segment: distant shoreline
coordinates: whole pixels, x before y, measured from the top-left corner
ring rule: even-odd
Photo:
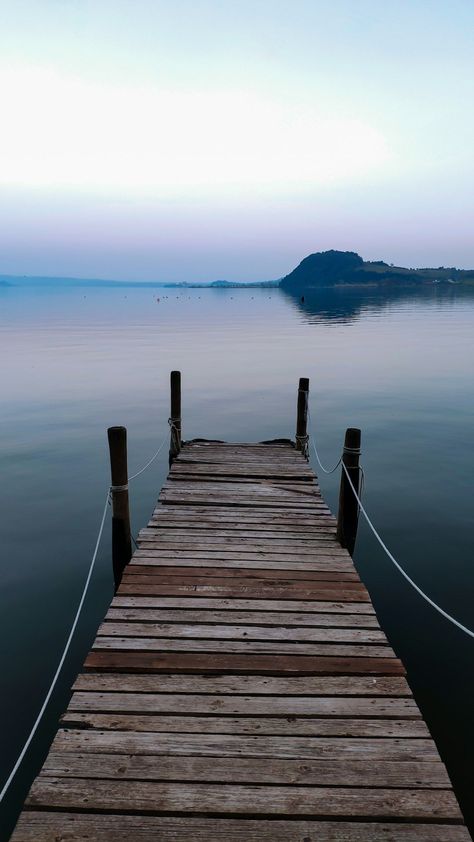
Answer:
[[[187,290],[192,289],[238,289],[279,288],[288,293],[296,296],[321,289],[380,288],[396,289],[444,285],[474,286],[474,270],[462,270],[454,267],[420,268],[405,268],[381,261],[365,261],[355,252],[330,250],[311,254],[305,258],[286,276],[272,280],[249,282],[230,281],[222,279],[208,282],[186,281],[181,282],[159,281],[141,281],[53,276],[27,276],[0,274],[0,287],[53,287],[112,288],[125,289],[130,288]]]
[[[278,288],[281,280],[254,282],[236,282],[224,281],[202,282],[171,282],[149,281],[121,281],[109,279],[93,279],[52,276],[28,276],[0,275],[0,287],[7,288],[41,287],[70,288],[76,287],[89,288],[113,288],[117,289],[124,288],[167,289],[231,289],[242,288],[246,289],[259,288]]]

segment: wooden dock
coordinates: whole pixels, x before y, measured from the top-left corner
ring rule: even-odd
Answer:
[[[40,774],[34,782],[12,838],[15,842],[248,842],[399,842],[465,842],[470,839],[444,766],[407,684],[404,667],[389,645],[349,554],[336,540],[336,525],[305,458],[289,443],[230,444],[195,441],[181,447],[149,524],[140,534],[137,548],[75,685],[69,705]]]

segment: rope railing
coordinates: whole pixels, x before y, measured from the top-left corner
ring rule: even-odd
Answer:
[[[414,589],[431,607],[452,624],[472,638],[474,638],[474,631],[465,626],[441,607],[422,590],[404,569],[394,556],[385,543],[374,525],[363,504],[360,495],[357,493],[341,454],[341,456],[335,466],[330,470],[326,469],[320,460],[311,423],[311,417],[308,407],[308,415],[310,422],[310,427],[311,431],[310,440],[315,453],[318,464],[325,474],[331,474],[341,465],[350,487],[359,507],[370,529],[387,556],[396,568],[405,579]],[[364,480],[364,473],[361,467],[362,483]]]
[[[78,624],[92,577],[96,562],[105,524],[112,491],[123,491],[128,489],[128,484],[124,486],[109,486],[101,519],[98,533],[93,553],[84,585],[72,625],[56,670],[45,698],[28,736],[18,757],[0,793],[0,804],[8,791],[35,736],[47,707],[50,701],[70,649],[73,638]],[[147,463],[134,474],[128,478],[129,482],[137,478],[155,461],[162,449],[169,435],[167,431],[158,449]],[[169,424],[173,426],[170,419]]]
[[[85,600],[95,565],[107,515],[109,505],[110,491],[109,487],[107,493],[97,538],[94,550],[81,596],[72,625],[57,668],[45,698],[31,730],[28,737],[18,758],[0,793],[0,802],[2,801],[8,790],[23,760],[36,733],[48,704],[55,688],[62,669],[70,648],[73,638]]]
[[[377,530],[363,505],[361,500],[354,487],[346,467],[342,461],[342,467],[345,473],[347,479],[361,511],[369,527],[387,556],[406,580],[427,603],[442,616],[472,638],[474,638],[474,631],[462,624],[435,602],[420,588],[403,568],[390,551]]]
[[[169,435],[167,430],[163,439],[158,449],[147,463],[141,468],[131,476],[128,478],[128,482],[130,482],[145,472],[148,467],[154,462],[160,453]],[[168,422],[171,428],[172,426],[171,418]]]
[[[312,422],[310,409],[308,404],[308,415],[310,430],[310,442],[313,448],[319,466],[324,473],[328,475],[334,473],[342,462],[342,454],[339,458],[335,465],[331,469],[327,469],[322,463],[315,443],[315,438],[312,426]]]

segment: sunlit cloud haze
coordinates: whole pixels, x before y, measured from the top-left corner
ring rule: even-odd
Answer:
[[[68,3],[21,0],[0,11],[0,273],[65,275],[160,280],[264,279],[281,276],[310,251],[329,248],[355,249],[367,257],[405,264],[474,266],[473,224],[474,122],[472,111],[474,68],[472,45],[474,6],[470,0],[404,0],[383,5],[376,0],[221,1],[215,0],[106,0]]]

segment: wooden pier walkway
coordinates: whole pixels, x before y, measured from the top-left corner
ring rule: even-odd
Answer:
[[[314,475],[303,456],[288,443],[249,445],[196,442],[184,445],[174,462],[149,525],[140,533],[138,545],[79,677],[44,766],[33,785],[13,836],[14,842],[261,842],[465,842],[470,839],[443,763],[410,691],[403,666],[388,643],[350,557],[336,540],[336,523],[322,497]]]

